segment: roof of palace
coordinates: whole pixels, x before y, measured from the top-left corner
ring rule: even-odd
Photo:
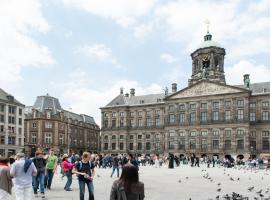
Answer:
[[[93,117],[83,114],[78,114],[62,109],[62,108],[58,99],[47,94],[48,95],[42,96],[38,96],[33,106],[27,107],[26,108],[26,113],[31,113],[32,111],[32,109],[38,110],[40,112],[45,113],[46,110],[49,110],[53,113],[51,114],[56,114],[60,112],[64,112],[64,116],[71,118],[71,119],[81,121],[87,123],[96,124],[96,123]]]
[[[5,102],[10,102],[16,104],[20,104],[18,105],[24,106],[23,104],[14,98],[15,97],[11,95],[6,92],[2,89],[0,87],[0,100],[7,101]]]
[[[103,108],[109,107],[128,106],[148,105],[152,104],[163,103],[164,103],[165,94],[164,93],[162,94],[152,94],[136,96],[128,96],[128,97],[122,94],[120,94],[116,97],[109,103]],[[270,93],[270,82],[262,82],[260,83],[256,83],[250,84],[250,90],[252,91],[252,95],[254,95]],[[242,89],[246,89],[247,88],[243,85],[234,85],[232,86],[238,87]]]

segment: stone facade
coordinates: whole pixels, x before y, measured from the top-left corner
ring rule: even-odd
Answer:
[[[7,93],[0,88],[0,155],[3,156],[7,156],[14,155],[18,152],[23,151],[24,141],[24,122],[23,124],[24,118],[24,108],[25,106],[18,101],[11,95]]]
[[[27,107],[25,114],[25,137],[26,153],[33,154],[38,147],[46,151],[50,148],[54,148],[57,153],[61,154],[69,152],[81,153],[86,150],[88,151],[97,152],[99,149],[99,140],[100,128],[95,122],[93,118],[89,116],[81,114],[81,115],[62,109],[59,102],[56,98],[47,95],[38,97],[33,107]]]
[[[220,156],[231,155],[235,156],[240,155],[248,156],[251,154],[257,154],[270,151],[270,113],[270,82],[249,84],[249,76],[245,74],[245,84],[234,86],[226,84],[224,72],[224,63],[225,49],[221,48],[217,43],[211,40],[212,36],[208,33],[205,37],[205,41],[191,56],[193,61],[192,74],[188,87],[178,91],[176,84],[172,84],[172,92],[163,94],[136,96],[133,88],[130,95],[124,95],[123,89],[120,90],[120,94],[107,105],[101,108],[102,116],[101,143],[101,151],[107,153],[129,153],[151,154],[155,153],[166,154],[170,152],[184,155],[194,153],[198,155],[216,155]]]

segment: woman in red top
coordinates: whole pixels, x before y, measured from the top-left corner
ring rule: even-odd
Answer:
[[[64,188],[67,191],[72,191],[70,187],[72,183],[72,168],[73,168],[75,164],[69,163],[68,160],[68,155],[66,154],[64,154],[62,158],[62,164],[64,176],[65,176],[67,177],[67,181]]]

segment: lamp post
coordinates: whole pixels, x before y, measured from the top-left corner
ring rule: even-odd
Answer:
[[[69,114],[72,109],[70,106],[68,109],[68,114],[67,112],[68,116],[68,117],[67,121],[68,119],[67,126],[68,124],[67,137],[67,143],[68,151],[68,155],[70,155],[70,127],[69,118],[70,118]]]

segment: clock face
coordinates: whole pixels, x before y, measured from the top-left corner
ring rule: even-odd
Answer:
[[[202,60],[204,61],[208,61],[209,59],[209,55],[206,54],[202,56]]]

